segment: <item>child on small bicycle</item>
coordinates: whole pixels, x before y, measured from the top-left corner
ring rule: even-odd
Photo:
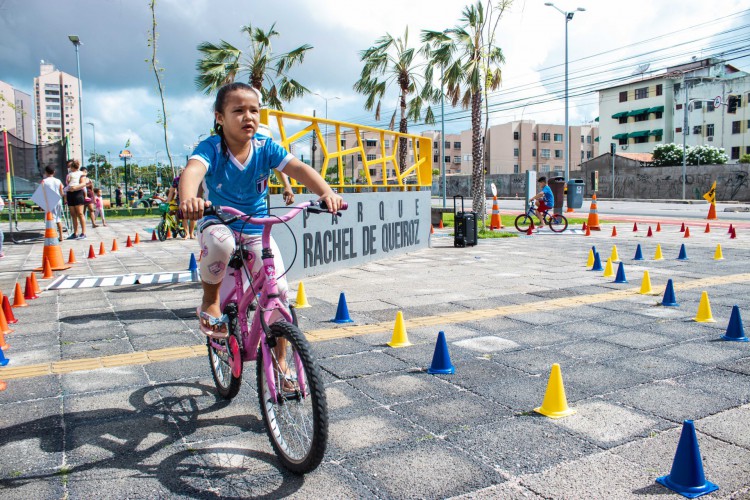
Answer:
[[[529,200],[537,200],[537,209],[534,211],[539,220],[539,226],[540,228],[544,227],[544,218],[543,213],[548,210],[552,209],[554,206],[554,196],[551,189],[548,185],[547,180],[545,176],[541,176],[537,181],[539,188],[539,192]]]
[[[335,213],[340,209],[343,199],[331,189],[317,171],[299,160],[267,136],[258,133],[261,102],[260,92],[249,85],[237,82],[219,88],[214,105],[214,128],[216,134],[202,141],[196,148],[189,160],[179,182],[180,209],[186,219],[197,220],[198,237],[201,250],[200,270],[203,292],[202,302],[197,311],[201,331],[207,336],[220,339],[228,337],[227,319],[220,309],[219,290],[235,245],[234,232],[241,233],[247,249],[251,251],[252,271],[257,272],[262,265],[261,250],[262,227],[237,220],[228,227],[218,223],[214,217],[203,217],[204,208],[211,205],[229,206],[255,217],[267,214],[266,199],[269,177],[274,169],[290,176],[306,186],[326,204],[330,212]],[[283,275],[284,269],[278,246],[271,240],[277,272]],[[286,301],[287,281],[282,277],[278,283],[282,299]],[[200,184],[204,187],[205,200],[197,195]]]

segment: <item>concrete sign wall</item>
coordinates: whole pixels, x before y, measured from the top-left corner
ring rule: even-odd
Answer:
[[[365,193],[348,193],[343,196],[349,207],[338,219],[326,214],[301,214],[288,223],[291,231],[282,225],[276,225],[272,234],[281,250],[287,269],[294,262],[286,277],[292,280],[352,266],[427,247],[430,227],[430,191],[415,191],[411,192]],[[283,207],[284,203],[280,195],[272,195],[271,207]],[[318,198],[310,195],[295,195],[295,203]],[[277,214],[285,213],[284,209],[271,211]]]

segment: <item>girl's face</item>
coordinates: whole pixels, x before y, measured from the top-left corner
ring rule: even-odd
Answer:
[[[259,126],[260,106],[256,93],[251,90],[240,89],[230,92],[226,97],[225,104],[221,112],[215,112],[215,118],[217,123],[223,127],[224,135],[228,142],[241,143],[247,143],[253,137]]]

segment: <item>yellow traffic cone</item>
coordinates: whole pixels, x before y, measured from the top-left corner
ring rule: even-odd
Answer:
[[[615,275],[614,271],[613,270],[612,259],[608,258],[606,262],[605,268],[604,272],[603,277],[614,277]]]
[[[721,260],[725,259],[723,257],[722,249],[720,244],[717,244],[717,247],[714,256],[714,260]]]
[[[699,322],[715,322],[712,316],[708,295],[706,291],[703,291],[699,305],[697,315],[694,319],[694,321]]]
[[[662,250],[661,249],[660,244],[657,244],[657,245],[655,253],[654,260],[663,260]]]
[[[312,307],[307,300],[304,285],[302,281],[300,281],[298,286],[296,299],[295,304],[296,309]]]
[[[397,314],[394,329],[391,340],[387,345],[394,348],[404,347],[412,345],[409,341],[405,327],[402,312],[398,310]]]
[[[575,413],[576,411],[568,407],[567,401],[563,384],[563,381],[559,364],[555,363],[552,366],[544,399],[541,407],[535,408],[534,411],[553,419],[569,416]]]
[[[611,261],[614,262],[618,262],[620,261],[616,245],[613,245],[611,256]]]
[[[653,292],[651,284],[649,272],[645,269],[642,281],[642,285],[639,293],[642,294],[652,294]]]
[[[595,259],[593,249],[590,249],[587,262],[586,267],[593,267]]]

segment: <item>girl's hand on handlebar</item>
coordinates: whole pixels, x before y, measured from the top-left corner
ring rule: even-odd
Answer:
[[[283,198],[286,205],[292,205],[294,202],[294,194],[292,190],[288,188],[285,188],[283,192]]]
[[[180,211],[184,219],[191,220],[197,220],[203,217],[204,208],[210,206],[211,202],[198,197],[196,197],[181,201],[180,206]]]
[[[326,206],[329,212],[335,214],[341,209],[343,201],[342,197],[336,193],[331,192],[320,197],[318,201],[325,203]]]

